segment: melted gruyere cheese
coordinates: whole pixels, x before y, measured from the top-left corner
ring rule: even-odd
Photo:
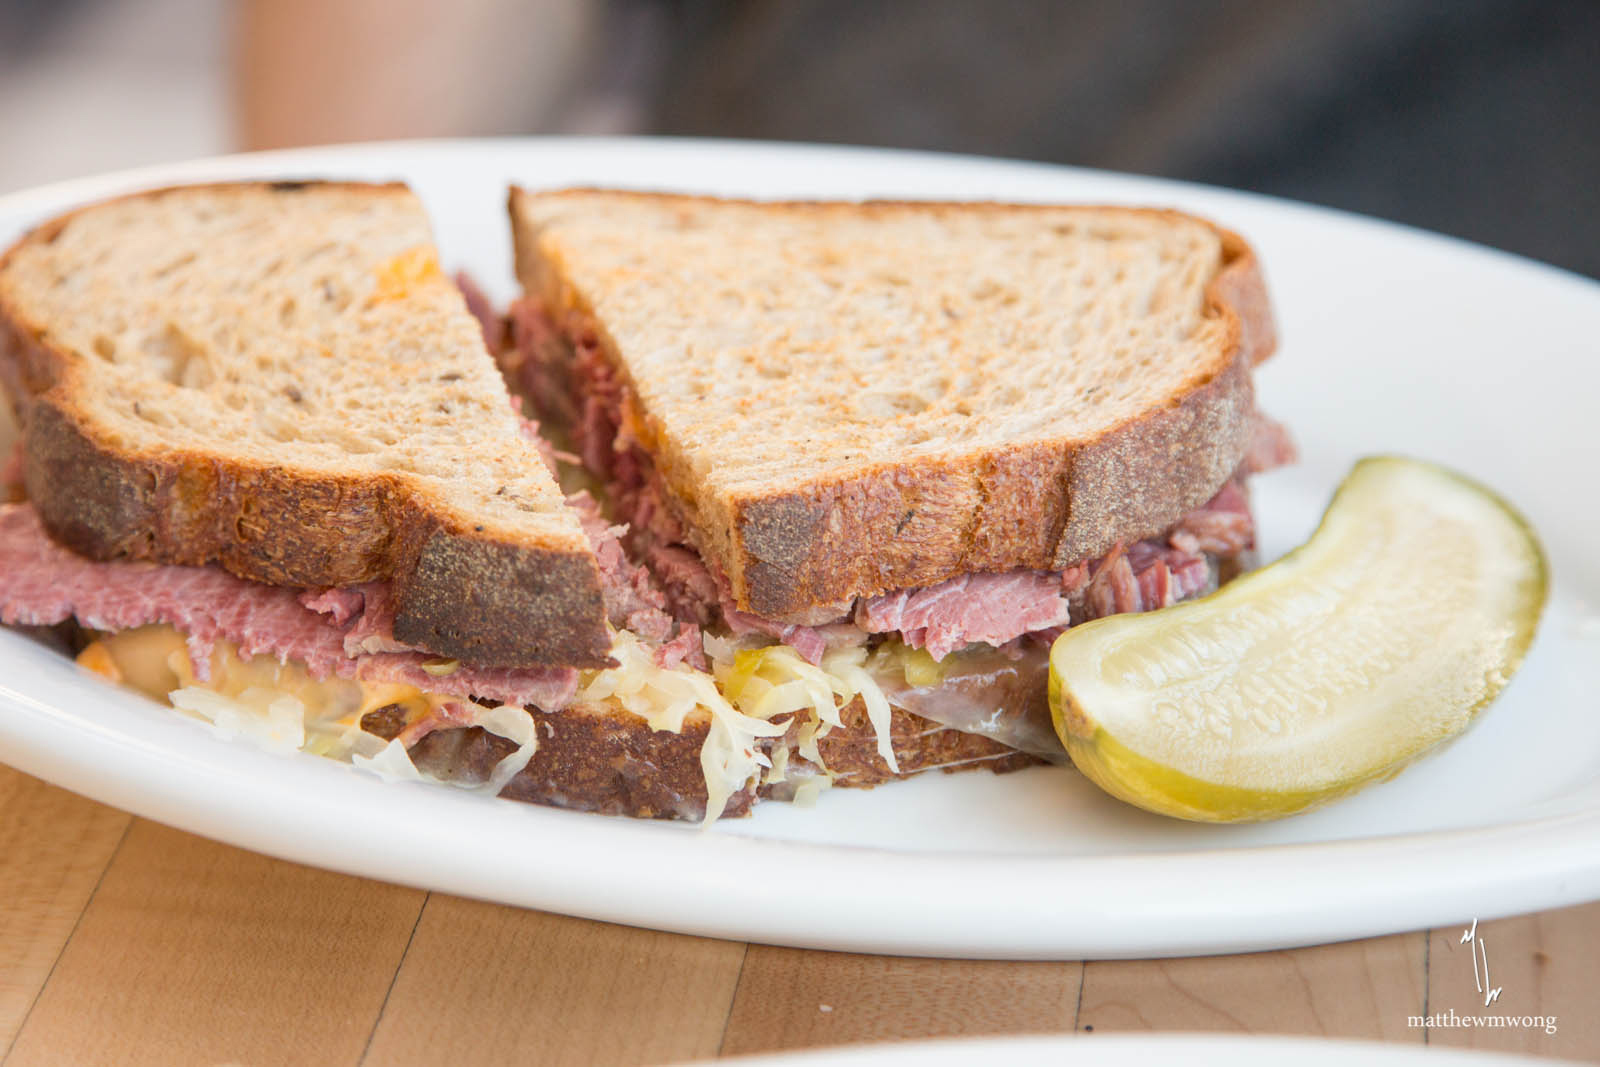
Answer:
[[[109,679],[131,687],[203,721],[225,737],[242,737],[270,750],[299,750],[350,762],[391,781],[429,778],[411,762],[407,746],[435,727],[478,726],[515,741],[518,748],[496,765],[485,782],[449,781],[453,784],[495,793],[530,760],[537,744],[532,717],[526,710],[511,706],[485,707],[459,697],[430,692],[409,685],[338,678],[314,679],[300,663],[281,663],[269,656],[242,657],[230,642],[217,642],[211,655],[207,679],[198,679],[184,635],[168,625],[155,625],[98,636],[76,657],[82,666]],[[388,739],[362,729],[364,717],[383,710]]]

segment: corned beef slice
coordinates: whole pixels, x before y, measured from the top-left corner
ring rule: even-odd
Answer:
[[[375,645],[399,647],[393,638],[387,586],[377,583],[352,589],[311,592],[247,582],[216,567],[170,566],[144,562],[86,560],[51,541],[29,504],[0,505],[0,623],[49,626],[73,618],[89,629],[122,630],[157,622],[171,625],[186,635],[197,673],[204,677],[215,641],[232,641],[245,656],[267,655],[301,664],[316,678],[338,675],[374,682],[399,682],[438,692],[555,710],[568,705],[576,692],[577,671],[568,669],[510,669],[461,666],[449,674],[433,675],[421,668],[430,657],[414,651],[365,651]]]
[[[336,624],[343,625],[364,611],[366,600],[362,587],[347,588],[332,588],[320,591],[308,590],[300,595],[300,601],[303,606],[313,611],[331,616]]]
[[[502,345],[505,326],[495,310],[492,302],[472,276],[467,271],[458,271],[453,280],[460,291],[470,313],[478,320],[486,347],[492,356]]]
[[[583,528],[595,552],[600,571],[603,596],[609,621],[617,628],[630,630],[644,642],[655,647],[655,658],[658,665],[669,668],[685,661],[703,670],[706,666],[699,628],[693,621],[677,621],[667,611],[667,598],[648,568],[629,559],[619,539],[627,527],[610,525],[601,514],[598,505],[586,491],[567,497],[568,505],[578,511]]]
[[[373,653],[422,651],[395,638],[393,631],[395,613],[391,589],[387,583],[375,582],[353,587],[303,592],[299,599],[304,607],[330,616],[336,624],[343,625],[353,619],[355,623],[346,631],[343,644],[346,655],[353,657]]]
[[[1160,608],[1205,591],[1214,581],[1212,557],[1230,557],[1253,546],[1253,526],[1242,478],[1291,461],[1294,449],[1281,425],[1258,413],[1253,439],[1237,474],[1209,501],[1161,536],[1118,547],[1101,558],[1056,572],[1022,571],[968,574],[925,588],[894,591],[840,606],[829,618],[799,620],[766,619],[737,609],[724,576],[709,567],[691,543],[649,458],[627,430],[631,392],[602,353],[595,328],[580,313],[570,312],[558,324],[535,299],[522,299],[511,308],[513,349],[503,355],[504,367],[516,388],[568,423],[587,467],[603,480],[618,515],[628,520],[627,543],[652,569],[673,617],[707,627],[720,619],[736,634],[763,633],[789,645],[815,663],[829,647],[863,641],[868,634],[893,633],[938,659],[972,642],[1001,646],[1025,634],[1051,636],[1072,623],[1109,614]]]
[[[1071,607],[1059,575],[1053,572],[1016,571],[997,574],[971,574],[919,590],[904,590],[862,600],[855,611],[855,622],[864,630],[875,633],[900,632],[908,645],[925,648],[936,660],[974,641],[999,646],[1025,633],[1070,624]]]

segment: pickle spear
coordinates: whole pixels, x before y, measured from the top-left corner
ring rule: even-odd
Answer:
[[[1532,641],[1546,597],[1549,568],[1530,525],[1498,495],[1455,472],[1407,458],[1379,457],[1360,461],[1337,491],[1316,532],[1303,547],[1203,599],[1156,611],[1103,618],[1068,630],[1051,647],[1049,695],[1056,730],[1078,769],[1112,795],[1153,812],[1191,820],[1221,822],[1264,820],[1300,813],[1392,775],[1433,748],[1459,735],[1508,683]]]

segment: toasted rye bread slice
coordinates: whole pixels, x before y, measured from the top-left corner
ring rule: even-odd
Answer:
[[[646,818],[702,819],[707,805],[707,785],[698,759],[710,725],[709,714],[693,712],[678,733],[654,730],[642,719],[609,702],[574,705],[554,714],[535,713],[540,735],[532,760],[501,790],[501,797],[576,810]],[[840,711],[844,727],[820,739],[819,750],[837,786],[867,788],[932,770],[951,772],[986,769],[1000,773],[1035,765],[1041,761],[984,737],[947,728],[897,708],[892,713],[890,733],[899,768],[892,772],[878,754],[876,736],[859,697]],[[515,743],[476,726],[431,732],[409,750],[416,764],[441,777],[484,782],[495,764],[514,749]],[[722,817],[747,816],[757,798],[775,794],[773,785],[749,786],[730,797]],[[816,772],[799,757],[793,731],[779,742],[789,747],[790,768]]]
[[[17,407],[24,433],[26,489],[52,535],[81,554],[188,564],[218,562],[240,577],[277,585],[338,586],[376,580],[395,582],[397,638],[441,655],[501,666],[597,666],[606,662],[609,646],[597,564],[585,535],[519,421],[461,293],[442,273],[419,200],[403,186],[294,182],[180,187],[131,196],[81,209],[34,229],[0,259],[0,374]]]
[[[804,614],[807,608],[980,571],[1064,567],[1162,530],[1213,495],[1238,465],[1249,439],[1254,405],[1249,369],[1275,347],[1273,324],[1255,258],[1241,238],[1201,220],[1172,211],[976,203],[767,203],[594,190],[534,194],[513,188],[510,205],[520,281],[561,320],[575,312],[595,322],[601,345],[635,395],[632,431],[650,453],[702,549],[727,575],[739,607],[768,617]]]

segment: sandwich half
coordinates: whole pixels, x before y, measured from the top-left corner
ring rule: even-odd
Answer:
[[[627,531],[626,542],[660,578],[672,615],[757,650],[777,648],[821,667],[862,654],[877,689],[879,734],[945,725],[1045,758],[1059,758],[1044,698],[1047,644],[1067,626],[1106,614],[1156,608],[1207,592],[1244,564],[1254,533],[1245,480],[1291,458],[1287,434],[1257,410],[1250,371],[1275,348],[1274,328],[1257,260],[1243,240],[1202,220],[1171,211],[970,203],[775,203],[581,189],[542,194],[512,189],[510,207],[522,298],[512,310],[513,344],[502,358],[508,377],[548,423],[564,430]]]
[[[386,583],[396,641],[437,655],[505,667],[601,666],[609,650],[597,563],[584,532],[512,409],[459,291],[440,270],[426,217],[416,197],[400,185],[283,182],[174,188],[126,197],[62,216],[34,230],[0,259],[0,374],[20,416],[22,481],[42,524],[56,540],[86,557],[218,566],[251,582],[310,588]]]
[[[741,661],[744,711],[722,695],[696,624],[672,619],[652,576],[630,559],[588,496],[559,490],[549,447],[514,405],[463,293],[441,272],[422,205],[401,185],[277,181],[170,188],[90,206],[38,226],[0,259],[0,373],[22,431],[9,470],[17,499],[0,507],[0,622],[46,630],[93,670],[265,744],[339,756],[387,776],[437,778],[519,799],[608,813],[693,818],[745,812],[758,794],[791,796],[808,782],[783,770],[790,750],[869,782],[879,745],[808,663]],[[931,728],[897,737],[906,767],[1016,763],[1011,749],[975,736]],[[758,688],[807,674],[804,700],[756,701]],[[811,731],[794,722],[803,703]]]

